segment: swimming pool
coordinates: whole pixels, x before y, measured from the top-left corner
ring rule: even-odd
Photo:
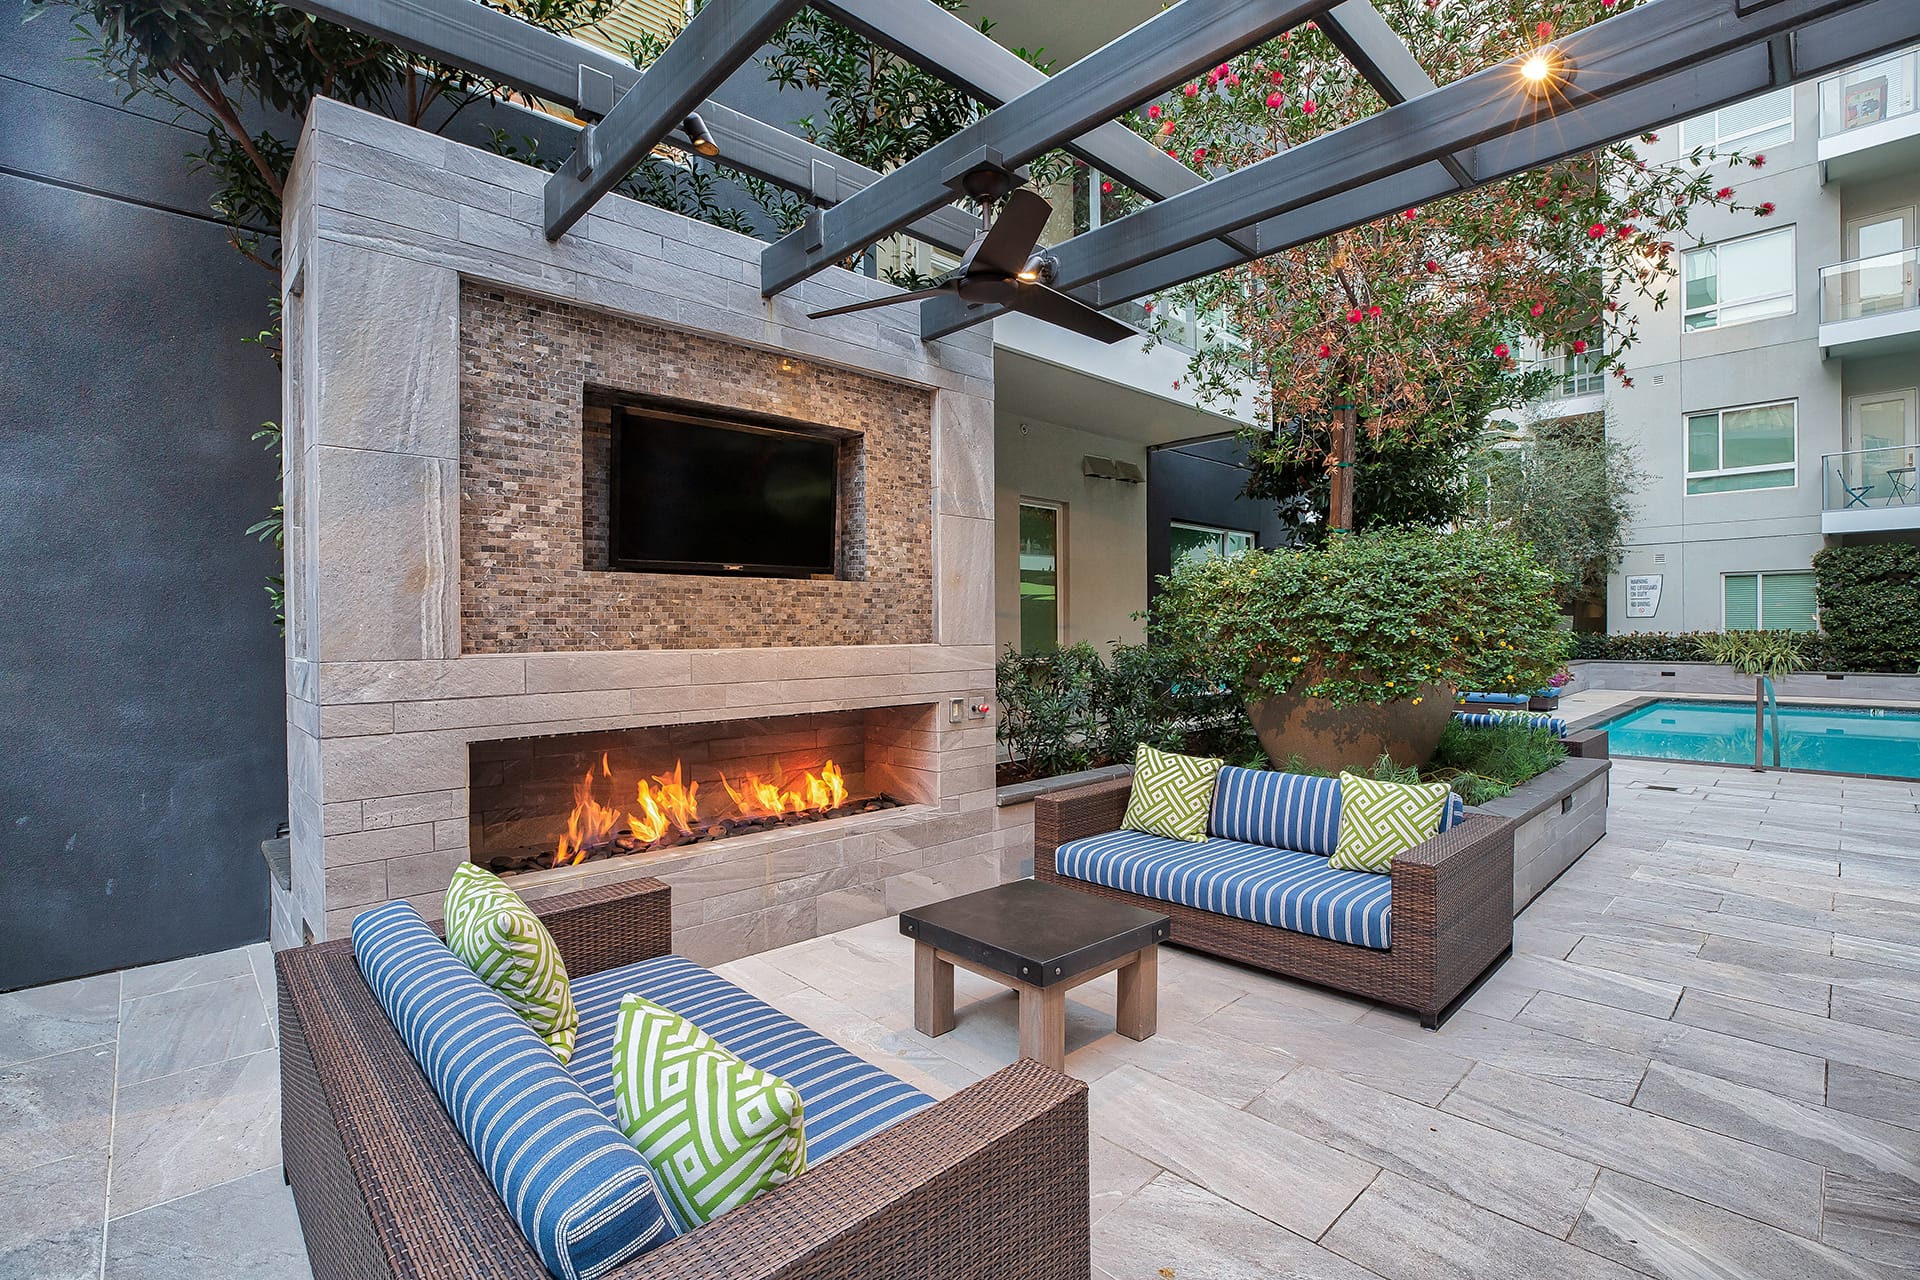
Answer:
[[[1781,765],[1789,769],[1884,776],[1920,780],[1920,711],[1830,706],[1780,705]],[[1597,726],[1608,730],[1610,752],[1615,755],[1752,765],[1754,760],[1755,714],[1751,703],[1659,700]],[[1764,746],[1766,763],[1771,765],[1774,729],[1769,715]]]

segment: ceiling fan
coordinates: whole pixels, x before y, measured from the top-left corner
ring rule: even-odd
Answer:
[[[957,267],[932,287],[812,313],[809,318],[816,319],[951,295],[973,305],[997,304],[1104,343],[1113,343],[1138,335],[1138,331],[1049,286],[1052,260],[1035,252],[1041,232],[1052,213],[1051,204],[1028,187],[1012,191],[996,218],[992,212],[994,201],[1007,190],[1005,178],[992,170],[978,170],[968,175],[967,190],[981,205],[983,228],[967,248]]]

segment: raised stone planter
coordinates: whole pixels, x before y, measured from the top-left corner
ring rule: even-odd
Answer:
[[[1661,662],[1582,660],[1570,664],[1575,677],[1571,690],[1617,690],[1680,695],[1720,695],[1752,698],[1753,680],[1728,666],[1706,662]],[[1821,699],[1839,702],[1920,702],[1920,675],[1860,673],[1799,672],[1774,681],[1780,698]]]
[[[1514,823],[1514,909],[1516,915],[1605,834],[1611,760],[1604,757],[1571,756],[1555,768],[1515,788],[1509,795],[1477,807],[1471,811],[1506,818]]]

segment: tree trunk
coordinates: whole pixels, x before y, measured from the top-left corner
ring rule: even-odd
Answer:
[[[1332,431],[1332,449],[1334,460],[1330,481],[1329,528],[1332,533],[1354,532],[1354,506],[1353,479],[1357,409],[1351,402],[1336,405]]]

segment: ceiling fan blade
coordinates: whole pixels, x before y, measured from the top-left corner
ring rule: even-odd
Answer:
[[[983,269],[1012,277],[1024,269],[1052,212],[1052,206],[1031,189],[1021,188],[1010,195],[984,237],[972,248],[970,257],[962,265],[963,273]]]
[[[1063,293],[1037,283],[1020,283],[1008,306],[1012,309],[1103,343],[1110,344],[1141,335],[1139,331]]]
[[[949,295],[957,292],[957,284],[949,283],[938,286],[864,301],[808,314],[810,319],[819,319]]]

